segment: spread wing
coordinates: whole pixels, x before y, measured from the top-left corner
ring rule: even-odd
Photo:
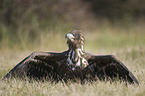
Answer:
[[[41,79],[45,77],[46,80],[46,78],[50,78],[52,79],[57,78],[56,73],[58,71],[56,71],[59,66],[60,66],[61,62],[66,62],[64,61],[65,59],[65,53],[59,53],[37,52],[33,52],[32,54],[27,57],[19,63],[8,73],[6,75],[4,78],[4,79],[9,78],[18,77],[22,78],[26,76],[30,77],[30,78],[32,77],[37,79]]]
[[[106,78],[106,77],[112,80],[116,78],[118,78],[122,80],[129,81],[130,83],[134,83],[139,84],[138,80],[135,77],[127,68],[123,63],[113,56],[111,55],[97,55],[99,56],[95,55],[97,56],[91,56],[89,60],[88,58],[88,62],[92,67],[95,73],[99,79]]]

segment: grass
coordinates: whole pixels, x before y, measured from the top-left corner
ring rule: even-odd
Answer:
[[[135,76],[138,80],[140,84],[139,86],[133,85],[127,85],[127,87],[124,83],[114,82],[115,83],[96,81],[98,82],[93,82],[92,84],[88,83],[81,85],[80,83],[76,83],[70,82],[66,84],[60,82],[56,84],[53,84],[49,82],[42,82],[36,81],[28,82],[28,80],[23,80],[15,79],[8,81],[4,81],[0,80],[0,95],[3,96],[22,96],[20,95],[29,96],[33,96],[31,95],[38,96],[92,96],[143,96],[145,93],[145,44],[145,31],[143,26],[136,26],[126,28],[114,27],[109,26],[101,27],[91,32],[85,32],[84,34],[86,38],[85,49],[86,52],[89,52],[93,54],[112,54],[118,57],[127,67]],[[11,42],[12,47],[7,45],[10,43],[10,40],[3,39],[1,43],[2,45],[1,49],[0,50],[0,78],[1,78],[12,68],[19,62],[33,51],[54,51],[59,52],[63,51],[67,49],[66,41],[64,37],[65,33],[64,34],[56,33],[55,34],[51,33],[44,33],[46,34],[41,34],[37,40],[33,42],[28,42],[24,40],[23,42],[17,43]],[[70,31],[67,28],[66,32]]]

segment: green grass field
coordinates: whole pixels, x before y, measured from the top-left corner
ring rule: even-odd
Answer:
[[[128,28],[112,27],[108,26],[97,28],[96,30],[89,32],[90,31],[84,33],[84,34],[86,38],[85,47],[85,51],[94,54],[112,54],[119,58],[135,76],[138,80],[140,84],[139,86],[135,85],[127,85],[123,83],[117,82],[110,83],[110,82],[97,81],[90,84],[90,83],[83,84],[70,82],[66,84],[60,82],[56,84],[52,84],[49,82],[41,82],[37,81],[29,82],[26,80],[12,79],[14,80],[4,81],[0,80],[0,95],[3,96],[33,96],[31,95],[38,96],[144,96],[145,94],[145,30],[143,26],[137,25],[139,26],[127,27]],[[66,33],[71,30],[66,29],[64,33],[59,33],[55,32],[55,34],[51,33],[45,33],[40,35],[38,39],[38,40],[29,43],[25,37],[24,42],[22,38],[20,43],[11,42],[11,40],[5,38],[1,41],[0,58],[0,78],[1,78],[12,68],[19,62],[32,52],[35,51],[48,51],[61,52],[68,49],[67,48],[66,41],[64,37],[65,33]]]

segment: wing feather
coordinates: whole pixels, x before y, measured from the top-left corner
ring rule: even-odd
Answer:
[[[93,65],[93,68],[95,72],[99,78],[106,77],[104,78],[108,77],[112,79],[119,77],[119,79],[121,79],[129,81],[130,83],[134,83],[139,84],[138,80],[135,77],[122,62],[115,57],[116,56],[110,55],[94,55],[96,56],[91,56],[89,60],[88,58],[88,62],[92,67]]]
[[[55,79],[55,75],[57,71],[56,71],[59,65],[60,65],[60,61],[63,61],[65,58],[65,53],[57,53],[41,52],[33,52],[33,53],[24,59],[19,63],[9,72],[5,75],[3,79],[11,78],[15,77],[19,77],[21,78],[27,76],[31,78],[32,77],[39,79],[44,78],[45,76],[45,78],[51,75],[53,76],[50,78],[54,77]]]

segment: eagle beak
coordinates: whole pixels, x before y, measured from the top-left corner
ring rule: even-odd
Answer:
[[[65,38],[72,39],[76,38],[70,33],[69,33],[65,35]]]

